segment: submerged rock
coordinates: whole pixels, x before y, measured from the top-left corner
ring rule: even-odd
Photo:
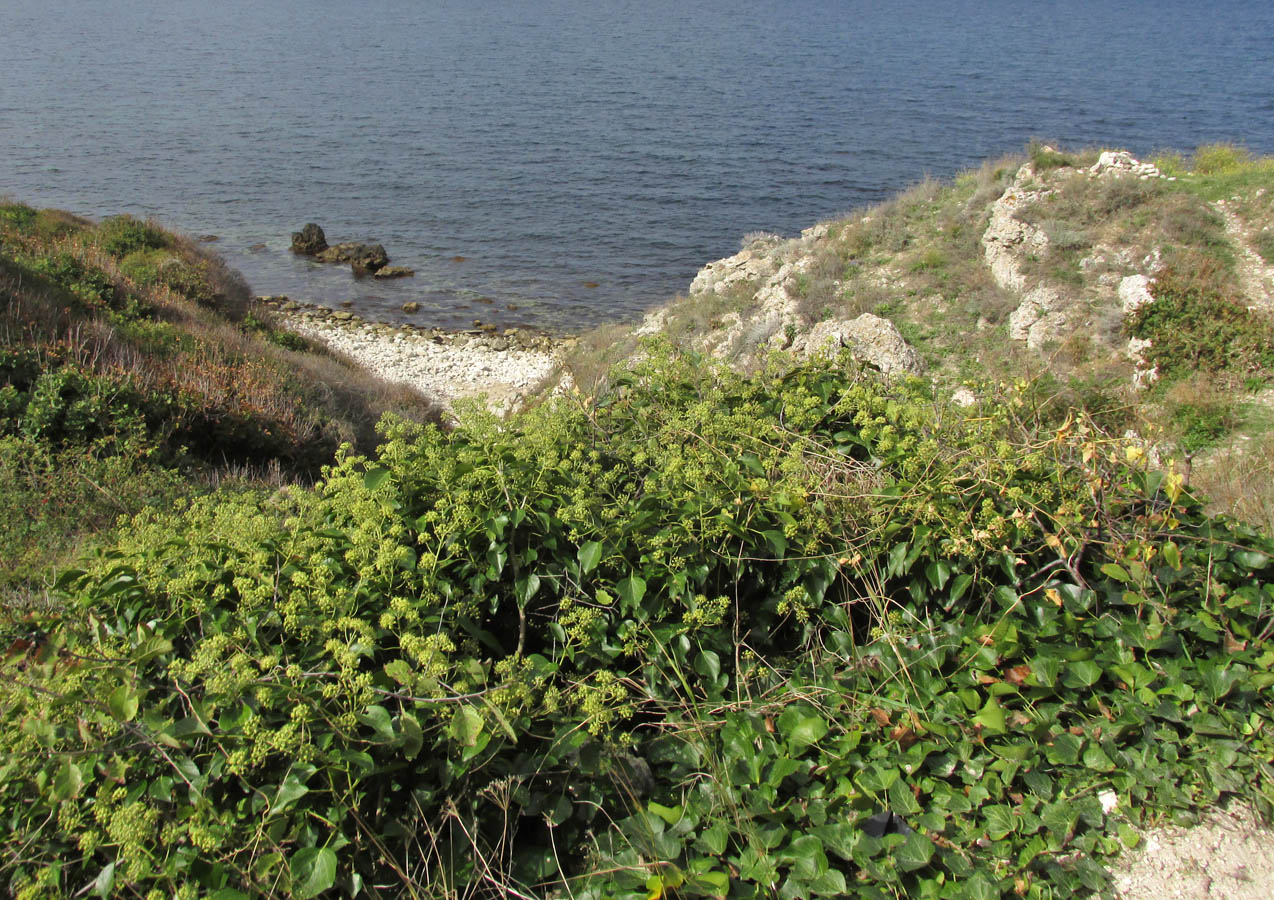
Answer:
[[[407,267],[387,265],[372,272],[374,277],[383,279],[414,276],[414,270]]]

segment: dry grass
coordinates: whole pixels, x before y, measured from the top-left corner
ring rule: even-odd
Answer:
[[[1207,499],[1210,512],[1227,514],[1257,526],[1268,534],[1274,534],[1274,433],[1266,432],[1260,436],[1219,449],[1194,462],[1191,474],[1191,485]]]

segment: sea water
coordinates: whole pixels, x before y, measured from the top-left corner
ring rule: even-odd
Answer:
[[[352,308],[373,317],[458,328],[482,321],[570,330],[635,316],[684,289],[701,264],[737,250],[741,235],[758,231],[789,233],[884,198],[927,175],[944,177],[1042,138],[1070,146],[1122,146],[1141,154],[1222,139],[1274,151],[1274,3],[1105,2],[754,0],[376,0],[364,3],[282,0],[99,0],[0,0],[0,194],[97,217],[128,211],[194,234],[217,235],[216,247],[258,291]],[[355,279],[346,267],[319,265],[288,253],[289,234],[311,220],[325,227],[329,241],[376,239],[416,277],[392,282]]]

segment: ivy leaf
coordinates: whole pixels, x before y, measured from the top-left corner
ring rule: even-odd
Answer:
[[[631,575],[618,582],[616,588],[623,603],[623,612],[631,612],[639,606],[646,593],[646,581],[638,575]]]
[[[830,824],[814,828],[811,832],[820,838],[826,850],[830,850],[842,859],[848,862],[853,862],[853,850],[863,834],[861,830],[848,823]]]
[[[1102,672],[1101,667],[1096,663],[1090,660],[1081,660],[1071,663],[1062,676],[1063,684],[1068,687],[1089,687],[1096,683],[1101,678]]]
[[[378,736],[385,741],[394,741],[396,736],[393,729],[391,715],[385,708],[378,705],[372,705],[358,718],[365,724],[371,726]]]
[[[1052,744],[1046,751],[1046,758],[1052,765],[1074,765],[1078,763],[1083,742],[1080,738],[1068,733],[1062,733],[1054,738]]]
[[[703,830],[699,837],[699,842],[708,853],[718,856],[725,852],[729,833],[729,829],[724,821],[719,820]]]
[[[78,796],[83,787],[83,780],[81,770],[73,762],[66,762],[59,769],[52,782],[52,798],[57,802],[73,799]]]
[[[301,782],[294,773],[289,773],[281,783],[271,808],[271,813],[279,813],[284,811],[297,800],[309,793],[310,789]]]
[[[812,879],[820,873],[828,869],[828,864],[822,843],[815,835],[807,834],[796,838],[785,848],[779,854],[780,859],[791,866],[791,875],[804,880]]]
[[[336,853],[329,848],[301,848],[293,854],[289,862],[289,867],[292,878],[292,896],[298,900],[307,900],[331,888],[335,882],[337,867]]]
[[[413,760],[419,753],[423,746],[423,735],[421,727],[415,717],[408,713],[403,713],[399,718],[399,726],[402,738],[402,754],[408,760]]]
[[[483,717],[474,707],[467,705],[460,707],[453,716],[450,726],[450,736],[464,747],[472,747],[476,745],[477,741],[483,730]]]
[[[903,871],[913,871],[927,865],[934,855],[934,845],[929,838],[917,832],[912,832],[895,851],[895,861],[899,869]]]
[[[389,468],[384,467],[374,467],[367,470],[364,476],[364,486],[369,491],[374,491],[384,483],[389,477],[391,473]]]
[[[721,666],[719,655],[711,650],[705,650],[695,657],[693,665],[696,672],[700,675],[714,682],[720,676]]]
[[[538,592],[541,585],[541,580],[537,574],[533,573],[518,579],[515,587],[520,605],[525,606]]]
[[[1010,807],[1000,804],[984,807],[987,823],[987,836],[994,841],[1000,841],[1016,830],[1017,822]]]
[[[595,569],[601,559],[602,551],[602,545],[597,541],[589,541],[581,546],[577,553],[577,558],[580,564],[581,572],[586,574]]]
[[[124,723],[130,721],[136,716],[139,705],[139,699],[136,693],[126,685],[121,685],[110,694],[107,700],[107,704],[113,718]]]
[[[908,816],[920,814],[922,810],[910,785],[901,779],[888,786],[886,794],[893,812],[899,815]]]
[[[995,697],[991,697],[986,702],[979,714],[973,718],[974,723],[982,726],[985,731],[992,734],[1003,734],[1007,731],[1004,711]]]
[[[948,597],[947,608],[954,606],[966,593],[973,582],[973,577],[966,573],[958,576],[951,581],[951,585]]]
[[[101,898],[107,898],[112,894],[115,880],[115,869],[116,865],[113,861],[102,869],[93,883],[91,893]]]
[[[648,804],[649,811],[662,819],[669,825],[677,825],[681,820],[685,814],[683,806],[670,807],[665,806],[651,800]]]
[[[892,548],[888,556],[887,569],[887,574],[891,577],[904,574],[905,562],[909,548],[908,544],[904,542],[896,545]]]
[[[691,874],[687,877],[686,886],[698,892],[716,898],[725,898],[729,892],[729,876],[725,873],[717,871],[709,871]]]
[[[1001,894],[982,872],[975,872],[963,885],[963,894],[956,895],[969,900],[999,900]]]
[[[385,664],[384,669],[385,673],[396,682],[400,684],[408,684],[412,679],[412,671],[410,665],[404,660],[400,658]]]
[[[1102,772],[1113,771],[1116,767],[1104,750],[1097,743],[1090,743],[1083,753],[1083,763],[1087,768]]]
[[[820,740],[828,733],[829,726],[823,718],[815,714],[809,714],[800,707],[794,706],[788,708],[780,717],[777,723],[781,732],[788,740],[791,753],[795,756]]]
[[[838,870],[830,868],[807,880],[804,885],[813,895],[822,896],[844,897],[848,895],[847,886],[844,875]],[[719,896],[725,896],[724,892]]]

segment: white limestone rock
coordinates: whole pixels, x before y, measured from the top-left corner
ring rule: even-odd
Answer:
[[[1154,302],[1154,298],[1150,291],[1151,279],[1144,275],[1137,274],[1128,276],[1122,279],[1118,288],[1118,294],[1125,317],[1132,315],[1140,308]]]
[[[1009,316],[1009,337],[1013,340],[1025,342],[1030,349],[1039,350],[1049,342],[1063,339],[1070,324],[1066,309],[1066,300],[1058,290],[1041,284],[1024,295],[1018,307]]]
[[[833,352],[842,347],[849,348],[856,358],[876,367],[886,376],[918,375],[924,371],[923,361],[913,348],[904,340],[894,324],[887,319],[869,313],[865,313],[852,320],[828,320],[814,325],[801,343],[808,355]]]

